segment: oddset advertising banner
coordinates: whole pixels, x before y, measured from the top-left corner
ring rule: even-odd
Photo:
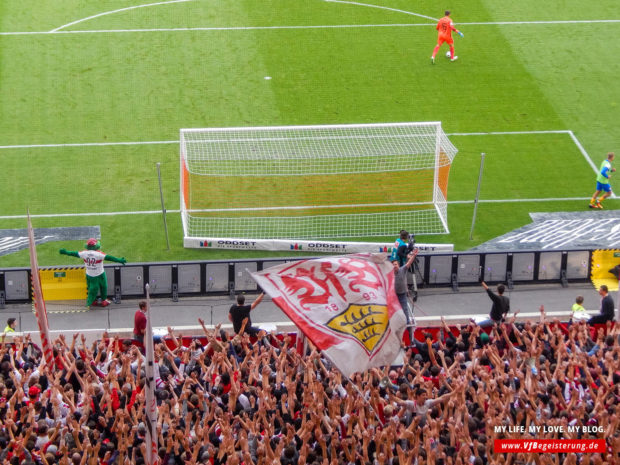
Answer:
[[[400,344],[406,324],[406,319],[394,290],[394,268],[384,254],[367,254],[337,256],[282,264],[262,271],[251,273],[252,277],[314,345],[321,351],[347,376],[373,367],[390,365],[400,352]]]

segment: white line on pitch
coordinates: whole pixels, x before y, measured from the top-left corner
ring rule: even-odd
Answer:
[[[480,25],[484,26],[489,25],[560,25],[565,24],[569,25],[580,24],[588,24],[611,23],[620,23],[620,19],[605,19],[601,20],[552,20],[544,21],[546,20],[536,21],[507,21],[485,22],[478,22],[458,23],[459,26],[473,26]]]
[[[46,144],[35,144],[1,145],[0,149],[40,148],[69,147],[105,146],[124,145],[144,145],[167,144],[179,144],[178,140],[172,141],[150,141],[122,142],[82,143],[68,143]],[[572,131],[566,130],[550,130],[546,131],[541,131],[487,132],[455,133],[448,133],[447,136],[473,136],[496,135],[514,135],[543,134],[568,134]]]
[[[360,24],[338,25],[305,25],[283,26],[260,26],[216,27],[149,28],[139,29],[119,29],[75,30],[60,30],[56,32],[46,31],[12,31],[0,32],[0,36],[43,35],[48,35],[52,36],[70,34],[125,33],[168,32],[188,32],[231,31],[270,30],[305,29],[340,29],[386,27],[426,27],[435,26],[434,24],[400,23],[392,24]],[[572,25],[587,24],[598,24],[602,23],[613,24],[620,23],[620,19],[614,20],[582,20],[550,21],[521,21],[458,23],[459,26],[495,26],[500,25],[504,26],[517,25],[556,25],[567,24]]]
[[[131,33],[154,32],[199,32],[222,31],[241,31],[264,30],[326,29],[368,28],[381,27],[417,27],[421,26],[428,27],[430,24],[402,23],[396,24],[362,24],[340,25],[303,25],[281,26],[241,26],[219,27],[194,27],[166,28],[123,29],[71,30],[68,31],[62,30],[56,32],[44,31],[28,31],[0,32],[0,36],[27,35],[52,35],[75,34],[112,33]]]
[[[475,136],[498,135],[518,135],[541,134],[569,134],[572,132],[569,130],[545,130],[541,131],[509,131],[487,132],[481,132],[459,133],[447,133],[446,136]]]
[[[170,0],[168,1],[138,5],[104,12],[74,21],[61,26],[50,31],[51,33],[55,33],[60,31],[60,30],[73,25],[93,19],[104,16],[135,9],[154,6],[191,1],[192,0]]]
[[[162,210],[152,210],[148,211],[121,211],[117,212],[79,213],[46,214],[30,214],[30,218],[45,218],[68,217],[77,217],[100,216],[135,215],[162,214]],[[0,220],[21,219],[27,218],[27,215],[14,215],[10,216],[0,216]],[[180,210],[168,210],[167,208],[166,213],[180,213]]]
[[[589,200],[591,197],[571,197],[567,198],[543,198],[521,199],[480,199],[478,203],[504,203],[527,202],[539,202],[562,201],[578,201]],[[446,202],[449,204],[465,204],[474,203],[474,200],[454,200]]]
[[[130,215],[142,215],[161,214],[162,210],[151,210],[147,211],[128,211],[91,213],[73,213],[51,214],[31,214],[30,218],[44,218],[67,217],[111,216]],[[543,202],[582,201],[589,200],[591,197],[573,197],[569,198],[547,198],[525,199],[499,199],[479,200],[479,203],[505,203],[528,202]],[[0,216],[0,220],[25,219],[27,215],[8,215],[6,216]],[[473,204],[475,200],[456,200],[446,202],[450,205],[467,204]],[[175,214],[180,212],[180,210],[171,210],[167,209],[165,212]],[[279,208],[284,207],[271,207],[269,208],[261,208],[260,210]],[[312,208],[310,207],[289,207],[293,209],[298,208]],[[251,210],[249,209],[235,209],[238,210]],[[204,210],[207,211],[215,211],[213,210]]]
[[[10,145],[0,146],[0,149],[39,148],[69,147],[107,146],[121,146],[125,145],[129,146],[136,145],[146,145],[169,144],[179,144],[178,140],[174,141],[148,141],[126,142],[115,142],[93,143],[64,143],[52,144]]]
[[[348,4],[358,6],[362,6],[374,8],[382,9],[415,16],[422,18],[431,20],[437,23],[438,19],[436,18],[409,11],[371,4],[362,3],[350,1],[338,0],[324,0],[324,1],[332,3]]]
[[[580,142],[575,135],[572,130],[568,132],[571,138],[575,144],[586,160],[593,169],[594,173],[598,174],[598,169],[597,167],[583,146]],[[612,191],[611,198],[618,198]]]
[[[620,20],[607,19],[605,20],[560,20],[538,21],[507,21],[485,22],[478,22],[458,23],[458,25],[472,26],[477,25],[518,25],[541,24],[566,24],[589,23],[611,23],[620,22]],[[433,27],[438,20],[438,18],[436,18],[409,11],[379,5],[357,2],[346,0],[323,0],[327,2],[346,4],[382,9],[419,17],[421,18],[433,20]]]

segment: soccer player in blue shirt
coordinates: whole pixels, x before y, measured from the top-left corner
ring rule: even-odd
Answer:
[[[603,209],[601,202],[612,194],[611,186],[609,180],[611,173],[616,172],[615,168],[612,168],[611,163],[614,159],[615,156],[613,152],[607,154],[607,159],[602,162],[597,178],[596,190],[591,199],[589,206],[590,208]],[[603,191],[603,195],[597,199],[597,197]]]

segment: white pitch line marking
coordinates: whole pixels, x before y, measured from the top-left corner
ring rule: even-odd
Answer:
[[[583,146],[574,134],[572,130],[539,130],[537,131],[503,131],[481,132],[451,133],[445,134],[448,136],[472,136],[505,135],[568,134],[584,157],[596,173],[598,170]],[[0,149],[44,148],[65,147],[84,147],[136,145],[179,144],[179,141],[139,141],[135,142],[116,142],[94,143],[74,143],[19,145],[10,145],[0,146]],[[569,198],[548,198],[526,199],[497,199],[479,200],[480,203],[500,203],[523,202],[571,201],[578,201],[589,200],[589,198],[577,197],[571,197]],[[144,214],[156,214],[161,213],[160,209],[155,211],[126,212],[88,213],[66,214],[55,214],[33,215],[34,217],[91,216],[106,216],[121,215]],[[473,203],[475,200],[457,200],[453,201],[448,201],[448,204],[466,204]],[[14,216],[0,216],[0,219],[19,219],[26,218],[25,214]],[[168,212],[176,213],[181,210],[167,210]],[[613,198],[618,198],[615,194],[611,193]],[[418,205],[413,203],[410,205]]]
[[[27,35],[51,35],[74,34],[111,33],[130,33],[153,32],[184,32],[239,31],[266,30],[325,29],[367,28],[380,27],[406,27],[431,26],[428,24],[398,23],[400,24],[363,24],[341,25],[305,25],[283,26],[241,26],[219,27],[196,27],[190,28],[186,27],[178,28],[158,28],[98,30],[61,30],[57,32],[45,31],[26,31],[0,32],[0,36]]]
[[[480,25],[484,26],[489,25],[557,25],[568,24],[568,25],[583,24],[616,23],[620,23],[620,19],[604,19],[602,20],[553,20],[543,21],[545,20],[537,21],[506,21],[484,22],[473,22],[457,23],[461,26],[475,26]]]
[[[405,14],[431,20],[437,23],[438,19],[436,18],[404,10],[388,7],[378,5],[362,3],[352,1],[338,0],[323,0],[330,3],[351,4],[349,5],[362,6],[387,10]]]
[[[141,33],[152,32],[195,32],[228,31],[272,30],[305,29],[338,29],[388,27],[431,27],[436,25],[425,23],[395,23],[391,24],[367,24],[333,25],[310,25],[280,26],[254,26],[220,27],[168,28],[122,29],[73,30],[43,31],[10,31],[0,32],[0,36],[45,35],[55,36],[67,34]],[[564,24],[575,25],[583,24],[584,25],[605,23],[608,24],[615,24],[620,23],[620,19],[610,19],[608,20],[577,20],[535,21],[519,21],[485,22],[457,23],[461,26],[492,26],[531,25],[560,25]]]
[[[591,197],[570,197],[568,198],[541,198],[519,199],[486,199],[488,200],[481,199],[477,202],[482,203],[496,203],[537,202],[550,202],[573,201],[578,201],[589,200]],[[458,201],[448,201],[447,204],[463,204],[474,203],[474,200],[464,200]]]
[[[31,214],[30,218],[44,218],[67,217],[77,217],[100,216],[134,215],[146,214],[161,214],[162,210],[151,210],[149,211],[130,211],[108,212],[73,213],[51,214]],[[27,218],[27,215],[13,215],[11,216],[0,216],[0,220],[13,219],[22,219]],[[181,210],[171,210],[167,209],[166,213],[179,213]]]
[[[599,170],[585,149],[577,138],[574,134],[572,130],[568,132],[571,138],[586,160],[590,165],[595,173],[598,174]],[[613,198],[617,198],[616,194],[612,190],[611,196],[609,196]]]
[[[85,217],[132,215],[144,215],[161,214],[162,210],[150,210],[148,211],[131,211],[78,213],[46,214],[31,214],[30,218],[44,218],[67,217]],[[497,199],[479,200],[478,203],[494,203],[539,202],[552,202],[575,201],[585,201],[590,200],[590,197],[572,197],[570,198],[549,198],[527,199]],[[6,216],[0,216],[0,220],[26,219],[28,215],[8,215]],[[473,204],[476,200],[458,200],[446,202],[449,204]],[[180,213],[179,209],[174,210],[166,209],[166,213]],[[271,208],[262,208],[259,210],[282,208],[284,207],[273,207]],[[234,209],[237,210],[253,210],[251,209]],[[297,207],[300,208],[313,208],[311,207]],[[213,211],[211,210],[203,210],[206,211]]]
[[[128,145],[126,146],[139,145],[176,144],[180,143],[178,141],[166,141],[124,142],[114,142],[92,143],[70,143],[48,144],[17,145],[10,145],[0,146],[0,149],[40,148],[68,147],[109,146],[119,146]]]
[[[83,143],[66,143],[44,144],[29,144],[7,145],[0,145],[0,149],[44,148],[65,147],[77,147],[125,145],[144,145],[167,144],[179,144],[179,140],[171,140],[169,141],[143,141],[111,142],[105,142],[99,143],[95,142]],[[521,131],[489,132],[452,133],[447,133],[446,136],[473,136],[496,135],[517,135],[540,134],[570,134],[571,130],[544,130],[540,131]]]
[[[540,131],[507,131],[485,132],[456,133],[451,133],[445,134],[448,136],[475,136],[498,135],[523,135],[546,134],[569,134],[572,132],[569,130],[544,130]]]
[[[596,174],[598,170],[596,166],[585,149],[577,138],[572,131],[568,131],[568,133],[575,144],[582,154],[586,160],[590,165]]]
[[[71,22],[49,31],[51,33],[55,33],[67,27],[80,23],[93,19],[104,16],[135,9],[154,6],[191,1],[193,0],[168,0],[168,1],[146,4],[139,5],[118,9],[105,12],[94,15]]]

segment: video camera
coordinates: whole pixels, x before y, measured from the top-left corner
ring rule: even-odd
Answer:
[[[414,251],[415,247],[416,240],[414,234],[409,234],[408,239],[407,250],[407,254],[408,254]]]
[[[396,251],[396,256],[398,257],[401,267],[407,260],[407,256],[414,251],[416,242],[414,234],[410,234],[404,229],[400,231],[399,240],[400,244]]]

